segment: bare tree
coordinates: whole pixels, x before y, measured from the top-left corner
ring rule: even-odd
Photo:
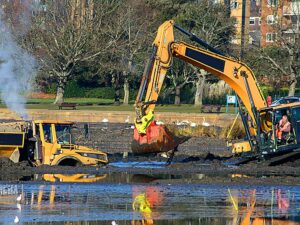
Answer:
[[[204,0],[196,3],[190,3],[183,5],[182,11],[177,17],[177,21],[190,31],[196,34],[206,42],[211,45],[217,48],[224,49],[228,47],[230,40],[234,33],[234,25],[235,21],[228,17],[228,13],[224,4],[214,3],[208,0]],[[194,82],[196,87],[194,106],[198,106],[202,105],[203,91],[207,74],[207,72],[203,70],[193,67],[195,76]]]
[[[199,69],[198,69],[195,71],[197,78],[195,81],[195,85],[196,87],[195,96],[194,105],[197,106],[201,106],[203,101],[204,87],[205,87],[206,77],[208,74],[205,70]]]
[[[44,72],[50,75],[57,82],[57,91],[54,103],[59,103],[63,102],[64,91],[67,83],[72,76],[76,66],[83,63],[87,63],[98,62],[100,58],[113,43],[116,40],[106,35],[103,31],[105,26],[109,21],[109,17],[113,14],[115,7],[117,1],[92,1],[74,0],[70,1],[64,0],[56,0],[52,1],[47,1],[46,10],[38,12],[32,17],[32,27],[27,45],[32,48],[39,57],[40,64]]]
[[[120,78],[123,82],[124,94],[123,104],[129,104],[129,96],[130,82],[134,77],[140,73],[143,65],[144,64],[141,59],[145,58],[148,49],[153,39],[154,33],[152,32],[154,29],[154,18],[155,15],[153,10],[149,7],[145,1],[131,0],[122,0],[114,18],[110,23],[108,33],[112,37],[119,37],[117,42],[110,48],[107,54],[109,55],[109,61],[107,61],[107,65],[114,68],[114,72],[121,74]]]
[[[175,59],[174,60],[172,66],[170,70],[167,75],[167,78],[169,78],[171,82],[171,86],[165,91],[164,95],[166,96],[170,94],[171,93],[175,93],[175,97],[174,102],[175,105],[180,105],[181,103],[181,91],[184,86],[191,83],[194,83],[195,79],[195,73],[194,73],[192,68],[187,64],[179,60]]]

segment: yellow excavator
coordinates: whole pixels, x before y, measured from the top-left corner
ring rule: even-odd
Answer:
[[[178,58],[210,73],[225,81],[236,93],[239,105],[239,111],[246,134],[246,140],[241,142],[232,144],[231,146],[233,154],[242,155],[250,159],[261,157],[266,158],[272,155],[284,154],[292,152],[300,149],[300,103],[282,104],[274,107],[268,106],[260,89],[257,81],[253,73],[249,67],[243,63],[233,58],[228,56],[211,46],[193,34],[176,25],[173,20],[165,21],[159,28],[156,37],[153,43],[152,53],[143,74],[138,94],[135,103],[135,108],[136,114],[134,135],[132,143],[132,151],[135,153],[156,153],[174,151],[184,140],[180,139],[172,134],[165,126],[157,125],[154,119],[154,109],[167,72],[171,65],[173,57]],[[285,141],[277,144],[276,127],[283,115],[286,115],[291,124],[290,132],[285,135]],[[182,42],[175,41],[174,34],[174,28],[187,36],[193,41],[202,46],[201,48]]]

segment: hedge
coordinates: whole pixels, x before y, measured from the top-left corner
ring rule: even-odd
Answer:
[[[290,88],[286,87],[278,89],[273,88],[275,87],[269,86],[262,86],[261,89],[264,96],[264,97],[271,96],[273,100],[277,99],[281,97],[287,96]],[[296,88],[295,92],[295,96],[300,96],[300,88]]]
[[[75,81],[70,81],[66,87],[64,96],[67,98],[95,98],[110,99],[114,99],[115,92],[113,87],[106,87],[90,88],[81,86]],[[261,89],[265,97],[271,95],[273,100],[274,100],[284,96],[288,96],[288,87],[284,88],[276,89],[270,86],[261,86]],[[182,89],[181,94],[181,102],[184,104],[193,104],[194,98],[194,88],[188,85]],[[222,105],[226,104],[226,95],[215,98],[203,98],[203,104],[222,104]],[[175,96],[173,93],[163,99],[161,94],[158,101],[161,104],[173,104]],[[47,93],[56,94],[56,85],[50,85],[46,91]],[[135,100],[138,90],[130,89],[130,100]],[[122,87],[120,90],[120,98],[122,99],[124,95],[124,91]],[[300,88],[296,88],[296,95],[300,95]]]

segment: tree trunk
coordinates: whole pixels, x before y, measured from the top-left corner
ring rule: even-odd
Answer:
[[[206,79],[205,75],[204,75],[200,73],[197,74],[198,79],[196,83],[196,90],[195,97],[194,106],[202,106],[203,95],[205,83],[205,77]]]
[[[175,99],[174,104],[176,105],[180,105],[181,100],[180,99],[181,87],[179,86],[178,85],[175,89]]]
[[[112,77],[112,81],[114,88],[115,91],[114,102],[115,105],[120,105],[120,93],[119,78],[119,73],[117,72],[113,74]]]
[[[64,81],[63,80],[59,80],[57,88],[56,98],[55,99],[54,104],[60,104],[64,102],[64,97],[65,85],[66,85]]]
[[[291,48],[287,51],[289,51],[289,59],[290,63],[289,68],[291,76],[291,84],[290,84],[288,96],[293,96],[295,95],[295,91],[297,82],[296,75],[297,71],[294,66],[293,64],[295,61],[295,52]]]
[[[130,95],[129,88],[130,88],[129,83],[129,76],[132,72],[133,69],[132,68],[133,54],[130,54],[129,59],[127,66],[128,71],[123,71],[124,83],[124,95],[123,104],[128,105],[129,103],[129,93]],[[130,31],[129,34],[130,36]]]
[[[129,103],[129,86],[128,75],[125,71],[123,74],[124,76],[124,88],[123,86],[124,90],[124,95],[123,104],[128,105]]]
[[[114,104],[116,105],[120,105],[120,89],[118,88],[116,88],[115,91]]]
[[[292,79],[292,82],[289,87],[289,91],[288,96],[294,96],[295,94],[295,92],[297,81],[295,78],[293,81]]]

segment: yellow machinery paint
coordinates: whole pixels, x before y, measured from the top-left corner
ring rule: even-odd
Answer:
[[[176,151],[179,141],[171,149],[167,141],[153,147],[151,143],[158,142],[155,140],[166,139],[164,132],[148,133],[146,132],[149,128],[154,129],[150,125],[148,117],[152,120],[155,107],[167,72],[171,65],[173,57],[178,58],[223,80],[234,90],[238,97],[240,108],[240,114],[246,133],[247,141],[232,144],[232,153],[237,154],[251,152],[253,156],[260,154],[261,156],[270,155],[276,152],[281,151],[289,152],[300,148],[300,132],[299,128],[300,120],[300,103],[283,104],[279,106],[272,107],[268,107],[254,74],[252,70],[244,63],[234,58],[228,56],[206,43],[198,37],[175,24],[172,19],[163,23],[158,29],[156,37],[153,43],[152,52],[144,71],[141,82],[139,91],[135,103],[136,116],[135,121],[136,126],[134,132],[132,144],[136,153],[142,153]],[[276,112],[282,110],[289,112],[293,130],[291,137],[286,145],[277,145],[276,140],[271,140],[274,135],[277,122],[275,118]],[[196,46],[180,41],[176,41],[174,37],[174,28],[175,28],[203,47]],[[168,142],[173,142],[174,138]]]
[[[72,166],[79,165],[99,165],[108,163],[107,154],[99,150],[90,148],[85,146],[76,145],[72,139],[72,135],[71,130],[73,123],[49,120],[35,120],[37,121],[26,122],[22,122],[22,125],[14,126],[19,132],[0,132],[0,157],[5,157],[9,158],[14,162],[18,162],[22,160],[29,160],[34,166],[43,165],[68,165]]]

